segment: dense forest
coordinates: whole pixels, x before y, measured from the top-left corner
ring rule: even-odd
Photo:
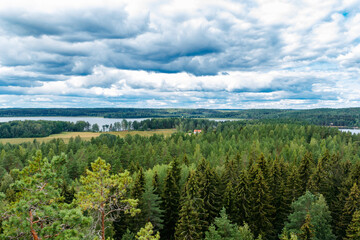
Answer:
[[[178,131],[169,137],[158,135],[147,137],[126,135],[125,139],[106,133],[89,141],[83,141],[78,137],[65,144],[60,138],[46,143],[30,142],[18,145],[0,144],[0,208],[1,218],[0,239],[190,239],[247,239],[282,239],[314,239],[318,240],[359,239],[360,229],[360,135],[352,135],[333,128],[310,125],[265,123],[244,121],[218,122],[203,120],[187,120],[186,124],[178,125]],[[190,134],[186,131],[191,127],[203,129],[202,134]]]
[[[44,116],[94,116],[110,118],[197,118],[229,118],[253,120],[255,119],[260,120],[276,120],[276,122],[291,123],[297,123],[300,121],[304,123],[327,126],[332,125],[346,127],[360,127],[360,108],[350,108],[330,109],[326,108],[320,109],[296,110],[292,109],[261,109],[239,110],[234,110],[226,109],[222,110],[214,109],[150,109],[128,108],[84,108],[80,109],[76,108],[54,108],[44,109],[23,108],[19,109],[0,109],[0,117],[5,117]]]
[[[79,121],[75,123],[63,121],[47,121],[41,120],[35,121],[29,120],[21,121],[15,120],[17,121],[4,122],[0,123],[0,138],[20,138],[39,137],[43,137],[48,136],[52,134],[57,134],[63,132],[75,132],[90,131],[90,123],[83,121]]]
[[[128,121],[124,119],[120,122],[116,122],[113,124],[107,124],[100,126],[96,123],[92,125],[88,122],[82,121],[78,121],[75,123],[63,121],[51,121],[39,120],[35,121],[31,120],[19,121],[19,120],[1,123],[0,124],[0,138],[22,138],[45,137],[53,134],[57,134],[63,132],[80,132],[87,131],[98,132],[125,131],[136,130],[141,131],[157,129],[171,129],[175,128],[181,131],[190,131],[194,129],[199,129],[206,128],[210,125],[214,127],[218,122],[201,119],[191,119],[169,118],[160,119],[154,118],[156,119],[148,119],[140,121]]]

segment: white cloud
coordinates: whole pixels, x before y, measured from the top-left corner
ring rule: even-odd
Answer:
[[[300,1],[286,0],[267,1],[263,0],[250,1],[180,0],[165,1],[143,0],[124,1],[114,0],[77,0],[49,1],[1,0],[0,6],[0,94],[7,96],[0,103],[4,106],[26,106],[26,102],[43,106],[94,106],[91,101],[102,106],[133,106],[184,107],[237,108],[264,107],[296,108],[330,106],[353,106],[359,103],[358,92],[359,87],[360,25],[360,0],[337,1],[307,0]],[[23,95],[21,100],[10,96]]]

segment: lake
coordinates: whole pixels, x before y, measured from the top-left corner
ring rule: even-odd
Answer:
[[[360,134],[360,129],[339,129],[340,131],[345,132],[351,132],[353,134]]]
[[[92,117],[0,117],[0,122],[7,122],[17,120],[22,120],[20,121],[27,120],[37,120],[58,121],[65,121],[72,122],[83,121],[88,122],[92,125],[96,123],[97,124],[101,127],[104,125],[108,125],[113,124],[116,122],[120,122],[125,118],[112,118]],[[136,121],[140,122],[140,121],[148,119],[149,118],[132,118],[130,119],[125,119],[126,120],[130,122]]]

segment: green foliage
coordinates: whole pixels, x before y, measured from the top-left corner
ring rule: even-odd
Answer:
[[[146,221],[151,222],[153,225],[155,230],[159,230],[163,229],[163,222],[164,222],[163,218],[164,210],[161,209],[161,203],[162,205],[161,197],[157,194],[155,192],[154,187],[150,184],[149,184],[145,187],[145,191],[142,196],[143,208],[142,215]]]
[[[96,161],[91,164],[92,170],[87,170],[85,176],[81,176],[80,181],[82,185],[80,191],[76,194],[77,202],[83,210],[89,210],[94,213],[95,225],[100,221],[99,232],[103,240],[105,239],[105,223],[109,221],[114,221],[114,215],[123,211],[132,215],[134,215],[140,211],[136,208],[137,204],[137,200],[127,198],[126,194],[127,192],[127,188],[131,181],[131,178],[128,172],[123,172],[125,173],[110,175],[110,168],[112,167],[99,157]]]
[[[295,233],[299,235],[307,229],[310,229],[313,235],[312,239],[317,240],[332,240],[336,238],[332,232],[330,222],[331,224],[331,217],[330,212],[323,196],[321,195],[317,196],[312,194],[312,193],[308,191],[296,201],[292,204],[293,212],[288,216],[288,221],[285,225],[286,229],[290,232]],[[308,226],[303,226],[305,221],[308,221]],[[314,226],[310,228],[310,226]]]
[[[160,238],[160,236],[158,232],[154,235],[153,226],[150,221],[145,226],[145,227],[140,229],[136,236],[136,239],[141,240],[159,240]]]
[[[307,214],[305,220],[304,224],[301,226],[300,231],[299,238],[302,240],[310,240],[314,239],[314,228],[312,224],[311,223],[311,219],[310,214]]]
[[[341,217],[340,216],[339,227],[341,228],[340,235],[341,236],[345,237],[346,230],[347,230],[355,212],[360,210],[360,190],[356,182],[354,184],[351,189],[350,193],[345,202],[345,203]]]
[[[179,217],[180,190],[179,187],[178,182],[180,178],[180,172],[176,160],[172,164],[172,168],[170,168],[167,175],[165,179],[165,183],[162,196],[163,202],[164,215],[164,219],[166,219],[163,230],[162,229],[161,235],[166,239],[174,239],[175,227]]]
[[[55,157],[50,163],[46,158],[42,158],[41,152],[37,152],[36,156],[29,163],[19,174],[19,179],[15,181],[12,187],[17,191],[17,201],[7,203],[4,209],[4,220],[2,224],[3,231],[2,236],[6,239],[41,239],[45,238],[60,239],[84,239],[84,231],[90,224],[92,219],[83,215],[81,210],[75,206],[63,203],[59,188],[61,181],[58,176],[56,166],[59,159]]]
[[[356,239],[356,240],[360,239],[360,209],[353,214],[352,220],[349,225],[346,231],[346,240],[351,240]]]
[[[272,217],[275,209],[272,205],[272,199],[268,185],[264,178],[262,171],[257,164],[250,170],[250,179],[252,179],[250,186],[250,206],[249,217],[248,221],[251,228],[255,235],[262,235],[266,239],[271,239],[274,234],[273,228]]]
[[[211,225],[206,233],[205,240],[235,240],[233,239],[242,240],[254,240],[254,237],[250,230],[248,225],[245,223],[243,226],[239,227],[235,224],[232,224],[228,218],[225,208],[223,208],[220,213],[219,217],[215,218],[214,224]],[[259,239],[262,237],[258,238]]]

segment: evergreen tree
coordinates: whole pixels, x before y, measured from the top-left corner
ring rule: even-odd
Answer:
[[[132,233],[128,228],[125,233],[122,237],[121,240],[135,240],[135,235],[136,234]]]
[[[201,231],[201,225],[198,212],[194,205],[194,201],[188,193],[187,198],[183,199],[183,201],[182,208],[181,208],[179,216],[179,220],[176,227],[175,238],[175,239],[184,240],[192,240],[201,239],[202,236]]]
[[[143,168],[140,168],[137,175],[135,180],[134,182],[134,186],[133,186],[131,194],[134,199],[141,199],[145,189],[145,177],[143,172]]]
[[[240,238],[238,239],[243,240],[254,240],[254,237],[247,223],[244,223],[244,225],[239,227],[239,234]]]
[[[313,160],[312,155],[310,152],[307,152],[303,157],[301,160],[299,168],[299,174],[301,191],[301,195],[305,193],[307,188],[307,185],[309,181],[312,171]]]
[[[360,238],[360,209],[353,214],[352,220],[349,225],[346,231],[346,240],[359,240]]]
[[[255,235],[262,235],[266,239],[272,239],[275,234],[273,230],[272,217],[274,212],[274,208],[271,204],[272,200],[269,188],[265,180],[261,169],[257,165],[256,164],[252,173],[255,176],[251,177],[255,180],[251,183],[250,194],[250,208],[251,210],[249,214],[249,224],[251,228]]]
[[[172,168],[170,168],[165,179],[165,183],[162,196],[164,213],[164,219],[166,220],[164,224],[164,228],[162,229],[161,236],[165,239],[174,239],[175,227],[179,217],[180,190],[179,189],[178,180],[180,177],[180,172],[178,169],[177,161],[173,161]]]
[[[273,223],[275,231],[275,236],[279,235],[282,229],[283,229],[284,223],[291,209],[288,198],[286,200],[285,189],[285,179],[282,178],[281,173],[281,169],[279,161],[275,159],[270,170],[269,179],[269,184],[272,197],[272,204],[275,208],[274,215],[271,217],[274,219]]]
[[[244,222],[248,222],[249,214],[250,208],[249,210],[250,204],[249,199],[250,195],[249,190],[249,184],[248,179],[247,172],[248,171],[244,170],[240,172],[240,173],[238,181],[235,187],[235,198],[234,211],[236,211],[236,216],[232,216],[232,217],[236,223],[240,225]]]
[[[20,239],[18,240],[32,239],[37,240],[49,238],[66,239],[83,239],[85,231],[82,229],[88,227],[91,223],[91,218],[84,217],[80,209],[74,206],[62,202],[59,187],[62,183],[58,172],[59,164],[65,161],[64,157],[54,157],[50,163],[46,158],[42,158],[42,154],[39,150],[35,156],[23,170],[19,172],[19,178],[15,182],[13,186],[17,193],[17,200],[4,206],[3,209],[2,236],[5,239]]]
[[[140,229],[140,230],[137,234],[136,239],[141,240],[159,240],[160,238],[159,232],[157,232],[154,236],[153,226],[150,221],[145,225],[145,227]]]
[[[128,218],[129,223],[128,225],[132,232],[136,232],[140,230],[141,226],[144,226],[146,222],[146,219],[144,215],[144,210],[146,202],[144,200],[143,196],[145,189],[145,178],[142,167],[140,167],[140,168],[134,182],[131,193],[132,198],[138,200],[138,208],[142,211],[134,216],[132,216],[129,220]]]
[[[215,217],[214,225],[209,226],[209,230],[206,234],[205,240],[226,240],[241,239],[241,237],[239,229],[237,225],[231,223],[226,214],[226,212],[225,208],[223,208],[220,213],[220,217],[216,218]]]
[[[346,201],[344,206],[342,216],[341,214],[339,225],[340,229],[339,234],[340,237],[345,237],[346,231],[352,219],[353,215],[355,212],[360,210],[360,190],[357,184],[355,182]]]
[[[322,195],[315,196],[311,192],[307,191],[305,195],[302,196],[296,201],[292,204],[293,212],[288,217],[288,222],[284,225],[288,231],[293,233],[300,234],[302,230],[301,229],[308,215],[312,225],[313,229],[314,239],[319,240],[334,240],[336,236],[332,233],[331,224],[331,215],[325,200]]]
[[[115,220],[114,214],[125,211],[125,212],[129,212],[133,215],[140,211],[136,208],[137,204],[137,200],[126,198],[127,187],[131,181],[131,178],[128,172],[114,175],[110,175],[110,168],[112,167],[99,157],[95,162],[91,163],[92,171],[88,169],[85,176],[81,176],[80,181],[82,185],[80,191],[76,194],[77,202],[83,210],[88,210],[94,213],[95,224],[100,223],[98,234],[102,240],[105,240],[105,228],[106,222]]]
[[[157,171],[155,171],[153,176],[152,183],[154,191],[154,195],[155,194],[161,197],[161,190],[160,186],[159,177]]]
[[[301,185],[301,181],[299,175],[299,173],[296,167],[297,166],[291,166],[291,169],[286,181],[285,188],[285,200],[287,205],[290,205],[301,196],[302,189]]]
[[[302,240],[312,240],[314,239],[313,226],[311,223],[311,219],[310,214],[307,214],[305,220],[304,224],[301,226],[300,231],[299,238]]]
[[[161,200],[160,196],[156,194],[152,185],[148,184],[145,188],[145,191],[142,197],[143,207],[142,211],[142,215],[145,221],[150,222],[152,223],[155,230],[161,230],[163,227],[163,212],[164,212],[161,208],[162,201]]]
[[[236,197],[236,193],[232,182],[228,182],[228,183],[225,190],[224,197],[224,202],[223,204],[226,209],[229,209],[228,212],[229,219],[232,221],[236,221],[237,216],[238,217],[237,213],[238,214]]]
[[[220,186],[218,177],[214,170],[210,167],[208,163],[204,163],[205,160],[202,160],[203,163],[200,163],[199,168],[195,171],[198,177],[199,191],[199,195],[202,200],[204,204],[204,214],[200,215],[201,221],[206,223],[207,227],[213,221],[215,217],[217,217],[222,203],[218,188],[219,184]],[[204,233],[207,229],[203,229]]]

